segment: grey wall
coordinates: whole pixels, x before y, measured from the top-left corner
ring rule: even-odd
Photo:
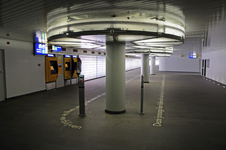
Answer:
[[[33,44],[34,43],[11,40],[4,39],[0,38],[0,47],[1,49],[5,49],[5,53],[6,77],[6,82],[7,98],[13,97],[30,93],[46,89],[45,84],[45,56],[34,56],[33,53]],[[8,45],[7,42],[11,42]],[[39,63],[42,66],[38,66]]]
[[[200,56],[196,59],[191,59],[189,58],[189,54],[192,52],[194,52],[200,55],[201,51],[201,39],[194,39],[192,40],[185,40],[185,42],[184,44],[180,46],[174,47],[174,54],[169,57],[160,57],[159,60],[159,70],[162,71],[170,71],[187,72],[200,72],[200,62],[201,56]],[[180,56],[183,55],[183,57]]]

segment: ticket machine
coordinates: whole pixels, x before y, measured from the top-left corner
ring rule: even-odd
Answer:
[[[46,55],[46,83],[53,82],[55,82],[57,80],[58,74],[58,66],[57,59],[54,54],[50,54]]]
[[[71,76],[72,80],[74,78],[76,78],[78,77],[77,73],[78,65],[77,55],[73,55],[71,58],[72,65]]]
[[[64,55],[64,79],[66,80],[67,79],[71,79],[71,56],[69,55]]]

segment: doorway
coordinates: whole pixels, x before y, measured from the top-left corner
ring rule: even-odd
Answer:
[[[4,57],[5,59],[4,50],[2,49],[0,49],[0,101],[4,101],[6,97],[5,78],[5,62]]]
[[[202,62],[202,76],[206,77],[206,59],[203,59]]]

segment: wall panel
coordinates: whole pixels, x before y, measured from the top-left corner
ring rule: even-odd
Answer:
[[[5,49],[5,54],[6,76],[6,82],[7,98],[13,97],[30,93],[46,89],[45,84],[45,56],[34,56],[33,51],[33,43],[31,42],[25,42],[12,40],[2,39],[0,37],[0,48]],[[11,42],[8,45],[7,42]]]

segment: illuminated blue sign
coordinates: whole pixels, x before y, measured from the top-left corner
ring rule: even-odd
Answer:
[[[54,57],[54,54],[49,54],[46,56],[50,57]]]
[[[52,45],[52,51],[55,52],[61,52],[62,51],[62,47],[58,46]]]
[[[65,55],[66,58],[70,58],[70,55]]]
[[[35,43],[35,47],[34,45],[35,49],[35,55],[46,55],[48,53],[48,49],[46,44],[39,43]]]
[[[77,55],[73,55],[73,58],[77,58]]]
[[[35,32],[35,42],[42,43],[46,43],[47,41],[46,33],[40,31],[36,31],[38,32]]]
[[[197,57],[197,54],[195,53],[190,53],[189,58],[194,59],[198,58]]]

